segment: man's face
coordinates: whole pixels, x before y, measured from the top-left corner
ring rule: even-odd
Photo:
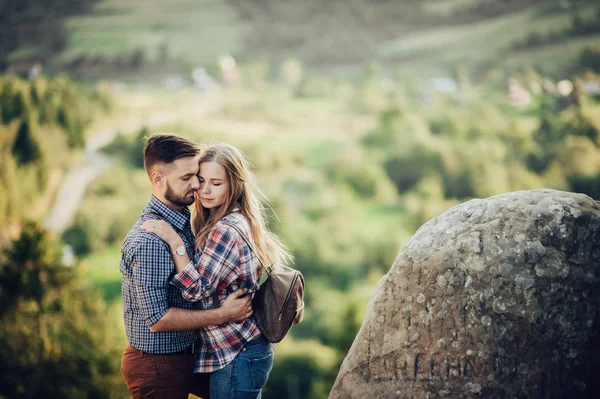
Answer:
[[[198,156],[193,157],[188,157],[180,158],[169,164],[164,166],[164,173],[166,180],[164,195],[165,199],[177,207],[190,206],[194,201],[194,193],[199,187],[199,181],[197,176],[199,169],[198,160]]]

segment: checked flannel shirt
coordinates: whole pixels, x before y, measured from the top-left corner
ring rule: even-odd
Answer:
[[[196,308],[207,309],[219,307],[228,295],[240,288],[258,289],[259,272],[259,263],[256,256],[236,230],[222,222],[225,221],[236,226],[251,240],[249,223],[241,213],[235,212],[228,215],[218,222],[202,243],[195,256],[194,261],[185,266],[182,272],[173,276],[171,283],[182,291],[185,300],[197,302]],[[260,336],[260,332],[253,316],[241,322],[230,322],[217,326],[213,326],[200,330],[200,339],[196,351],[195,372],[212,372],[223,368],[229,364],[243,348],[246,343]]]
[[[191,346],[197,339],[197,331],[171,331],[151,332],[149,328],[161,319],[171,307],[191,309],[193,304],[183,299],[179,290],[168,283],[174,272],[174,264],[169,246],[155,235],[141,229],[140,225],[147,219],[157,219],[157,216],[148,213],[158,214],[168,222],[183,239],[189,256],[193,258],[194,248],[194,239],[190,224],[190,211],[186,208],[180,213],[168,207],[152,196],[139,219],[127,235],[123,243],[120,270],[122,274],[122,287],[124,320],[127,339],[132,346],[147,353],[162,354],[178,352]]]

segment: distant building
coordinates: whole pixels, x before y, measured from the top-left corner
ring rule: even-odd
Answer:
[[[532,97],[531,93],[518,83],[515,81],[511,81],[508,88],[507,93],[508,99],[511,105],[521,108],[527,107],[532,101]]]
[[[234,83],[238,78],[238,71],[235,59],[230,55],[224,55],[219,58],[219,64],[223,81],[226,85]]]
[[[437,78],[432,78],[426,81],[423,87],[422,94],[422,99],[425,104],[430,105],[434,104],[436,101],[436,94],[455,95],[458,91],[458,85],[457,81],[451,78],[443,77],[439,77]]]
[[[173,74],[166,77],[163,84],[166,89],[169,90],[179,90],[187,86],[189,82],[185,76],[181,74]]]
[[[581,87],[583,92],[584,93],[588,96],[593,97],[600,96],[600,81],[594,80],[584,80],[582,83]]]
[[[217,83],[213,77],[209,75],[205,68],[201,67],[197,67],[192,73],[192,79],[194,83],[197,88],[204,92],[209,92],[214,90],[219,87]]]
[[[458,84],[455,79],[449,78],[441,77],[439,78],[433,78],[428,80],[426,84],[427,88],[428,88],[436,92],[443,93],[455,93],[458,89]]]
[[[76,263],[76,258],[74,250],[70,245],[65,245],[63,248],[62,264],[65,266],[72,266]]]

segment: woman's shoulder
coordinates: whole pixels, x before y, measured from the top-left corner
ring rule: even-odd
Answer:
[[[237,233],[241,232],[248,235],[250,229],[249,224],[247,220],[244,215],[239,212],[233,212],[220,219],[214,227],[222,231],[226,231],[232,233],[236,232]],[[233,235],[236,236],[236,234]]]
[[[233,225],[236,227],[240,227],[244,228],[249,227],[249,224],[245,216],[240,212],[232,212],[222,218],[218,223],[219,224]]]
[[[222,230],[226,230],[230,231],[236,229],[244,231],[249,230],[250,226],[247,221],[245,216],[238,212],[233,212],[223,217],[215,224],[215,228]]]

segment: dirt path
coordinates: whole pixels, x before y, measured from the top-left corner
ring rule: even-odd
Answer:
[[[67,175],[58,191],[51,210],[44,223],[47,229],[59,234],[65,231],[72,223],[77,210],[84,197],[86,189],[90,183],[113,163],[113,158],[101,153],[100,149],[114,140],[118,131],[128,133],[137,131],[143,126],[154,127],[174,121],[174,116],[169,113],[155,113],[146,122],[130,120],[118,128],[107,128],[93,135],[87,140],[87,144],[83,154],[84,163],[74,166]]]

